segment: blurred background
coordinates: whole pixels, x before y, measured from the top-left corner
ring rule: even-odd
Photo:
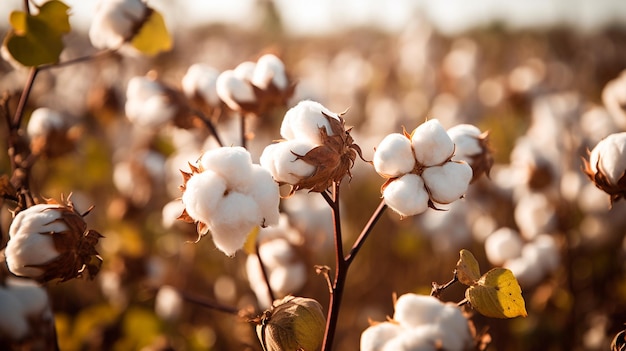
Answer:
[[[38,161],[33,171],[33,191],[56,199],[71,192],[79,210],[96,205],[86,221],[105,236],[99,245],[105,266],[95,282],[77,280],[48,286],[62,350],[243,350],[260,350],[253,327],[233,315],[206,308],[189,301],[164,303],[175,312],[156,309],[156,292],[163,286],[172,286],[186,294],[232,306],[261,310],[247,277],[244,251],[230,259],[217,251],[208,236],[195,245],[195,226],[168,222],[162,208],[180,194],[176,188],[183,182],[178,171],[207,147],[208,131],[188,132],[171,128],[147,133],[130,128],[123,112],[127,80],[152,70],[165,82],[176,88],[190,65],[202,62],[223,71],[269,52],[279,55],[298,87],[289,105],[255,121],[255,138],[249,146],[255,163],[266,144],[280,137],[278,130],[285,110],[303,99],[315,99],[336,113],[350,108],[345,118],[366,159],[372,160],[374,147],[389,133],[412,130],[427,118],[438,118],[446,129],[460,123],[471,123],[489,132],[495,160],[490,179],[483,177],[472,185],[465,199],[452,204],[447,212],[432,211],[404,220],[390,210],[384,215],[350,270],[336,340],[336,350],[358,350],[360,334],[372,320],[381,321],[393,314],[393,293],[429,293],[433,282],[444,283],[451,279],[460,248],[470,249],[479,260],[482,272],[499,265],[486,256],[485,241],[500,228],[512,228],[523,245],[533,244],[539,235],[549,235],[555,247],[540,253],[552,257],[518,269],[529,316],[505,321],[474,316],[478,330],[488,327],[493,340],[488,350],[608,350],[611,340],[626,324],[626,215],[626,207],[619,201],[610,208],[608,196],[593,186],[581,172],[582,156],[607,134],[626,130],[622,114],[609,110],[602,91],[626,68],[626,2],[620,0],[482,1],[353,1],[238,0],[234,1],[148,1],[163,14],[175,40],[173,50],[153,58],[117,56],[43,72],[35,83],[28,112],[42,105],[60,111],[81,130],[75,152]],[[345,245],[350,246],[379,203],[382,180],[368,163],[358,161],[342,192]],[[316,298],[326,308],[328,301],[326,282],[314,273],[313,264],[335,266],[327,225],[314,245],[298,247],[299,256],[307,265],[307,280],[294,294]],[[73,31],[67,37],[62,60],[96,52],[86,35],[97,1],[69,1]],[[293,226],[304,233],[312,216],[330,224],[330,215],[309,199],[297,198],[282,200]],[[28,73],[0,60],[0,90],[20,94]],[[0,34],[6,35],[9,11],[20,9],[22,1],[4,0],[0,3]],[[239,143],[227,118],[219,122],[227,144]],[[10,214],[3,205],[0,248],[6,244]],[[462,301],[464,288],[455,286],[443,294],[444,301]],[[11,173],[6,151],[0,154],[0,173]]]

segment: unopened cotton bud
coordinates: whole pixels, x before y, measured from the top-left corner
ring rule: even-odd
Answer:
[[[360,340],[360,351],[380,351],[386,343],[400,335],[404,331],[403,327],[396,323],[388,322],[383,322],[372,325],[362,332]]]
[[[139,26],[147,15],[148,9],[145,3],[139,0],[100,0],[97,5],[95,16],[93,17],[89,31],[89,37],[93,46],[99,49],[118,49],[123,43],[131,40],[138,32]]]
[[[218,77],[216,83],[216,91],[221,100],[231,109],[235,111],[242,111],[242,104],[251,104],[255,103],[256,97],[253,89],[249,82],[235,75],[234,70],[228,70],[221,73]]]
[[[507,261],[520,256],[524,244],[518,232],[510,228],[503,227],[497,230],[487,237],[485,241],[485,251],[487,258],[491,264],[498,266],[502,265]]]
[[[472,178],[472,169],[466,162],[447,162],[440,166],[427,167],[424,171],[422,175],[424,182],[430,193],[431,199],[435,202],[443,204],[447,204],[457,200],[465,194]]]
[[[281,91],[288,89],[288,80],[285,71],[284,63],[276,56],[271,54],[266,54],[258,59],[255,67],[251,81],[254,85],[266,91],[270,85],[270,84]]]
[[[301,350],[308,351],[316,350],[321,346],[324,335],[326,321],[321,305],[313,299],[298,297],[288,296],[283,299],[274,303],[274,307],[264,313],[256,328],[258,337],[263,344],[264,349],[268,351]]]
[[[425,166],[430,166],[439,165],[451,158],[454,152],[454,144],[443,127],[437,119],[432,119],[425,122],[419,126],[413,131],[411,139],[416,159],[419,163]]]
[[[194,64],[188,68],[188,69],[182,80],[182,87],[183,91],[188,98],[192,98],[197,97],[202,99],[207,104],[214,107],[218,106],[221,100],[217,94],[216,83],[220,73],[217,69],[205,64]]]
[[[415,160],[412,149],[411,140],[404,135],[399,133],[393,133],[386,136],[380,143],[376,149],[374,155],[373,162],[376,172],[385,177],[391,178],[400,176],[411,171],[415,166]]]
[[[282,137],[288,140],[298,140],[307,141],[313,144],[321,144],[320,128],[324,128],[328,135],[334,135],[327,117],[338,119],[337,115],[326,108],[321,104],[317,102],[308,100],[303,100],[287,111],[281,124],[280,133]]]
[[[383,191],[383,196],[387,205],[402,216],[412,216],[424,212],[428,207],[429,196],[424,186],[424,182],[422,178],[415,174],[407,174],[394,180],[387,185]]]

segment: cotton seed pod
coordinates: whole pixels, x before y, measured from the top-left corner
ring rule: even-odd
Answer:
[[[589,160],[583,159],[584,165],[584,171],[590,179],[596,186],[610,195],[611,204],[620,199],[626,197],[626,132],[623,132],[610,135],[598,143],[590,153]]]
[[[258,337],[265,351],[280,351],[291,350],[314,351],[318,350],[321,345],[324,336],[326,321],[321,305],[314,299],[299,297],[288,296],[274,303],[274,307],[264,313],[257,321],[256,329]]]
[[[64,281],[81,276],[85,272],[88,278],[92,278],[98,273],[102,261],[95,248],[101,235],[93,230],[88,230],[83,218],[84,214],[79,214],[68,199],[66,204],[49,203],[32,206],[18,213],[13,220],[9,229],[10,238],[5,249],[6,262],[10,271],[15,275],[27,277],[43,282],[58,278]]]

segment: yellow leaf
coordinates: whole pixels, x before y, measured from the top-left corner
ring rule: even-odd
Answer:
[[[510,270],[502,268],[494,268],[481,277],[474,286],[469,287],[466,291],[466,297],[474,308],[481,314],[488,317],[501,318],[513,318],[519,316],[527,317],[527,313],[524,300],[521,293],[521,289],[514,275]]]
[[[461,283],[470,286],[475,285],[477,280],[480,278],[480,271],[478,262],[470,251],[463,248],[460,252],[460,258],[457,263],[456,268],[457,277]]]
[[[161,52],[170,50],[172,46],[172,40],[169,33],[166,28],[164,20],[161,14],[156,11],[152,10],[146,21],[132,40],[131,45],[145,55],[155,55]]]
[[[27,15],[25,12],[16,11],[12,11],[10,15],[9,21],[14,30],[16,34],[21,35],[26,31],[27,27],[26,23]]]
[[[260,227],[259,226],[255,226],[250,232],[248,235],[243,247],[244,251],[248,254],[256,254],[256,243],[260,229]]]

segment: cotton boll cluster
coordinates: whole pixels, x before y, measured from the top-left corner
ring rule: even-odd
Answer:
[[[435,207],[434,203],[443,204],[448,204],[462,197],[465,193],[472,178],[472,168],[464,161],[452,161],[455,145],[438,120],[432,119],[419,126],[409,135],[396,133],[386,136],[376,148],[373,161],[376,171],[388,180],[383,186],[383,196],[387,205],[402,216],[412,216],[423,212],[429,207]]]
[[[219,74],[216,81],[216,92],[220,99],[232,110],[240,112],[252,112],[259,115],[278,105],[285,105],[287,101],[293,94],[295,86],[291,83],[281,59],[272,54],[264,54],[256,62],[248,61],[243,62],[231,70],[227,70]]]
[[[267,276],[269,285],[275,298],[281,298],[295,293],[305,284],[307,276],[305,263],[298,253],[297,248],[303,241],[302,235],[294,228],[289,225],[287,216],[283,214],[277,227],[269,228],[263,228],[259,231],[258,238],[259,245],[257,254],[252,254],[247,257],[246,268],[248,279],[251,287],[257,297],[259,304],[262,308],[268,308],[272,303],[262,271],[263,268]],[[259,256],[263,264],[262,268],[259,261]]]
[[[39,349],[51,340],[54,320],[46,290],[30,279],[8,278],[0,287],[0,343],[6,347],[19,345],[23,346],[30,345],[35,349]]]
[[[553,235],[542,233],[535,236],[528,240],[524,240],[518,232],[511,228],[503,227],[498,229],[488,236],[485,241],[485,252],[490,263],[496,266],[501,266],[510,269],[523,287],[532,287],[538,284],[547,276],[554,272],[558,267],[560,263],[560,255],[556,240]]]
[[[603,139],[594,147],[589,156],[589,161],[585,161],[585,172],[595,185],[610,195],[611,203],[625,197],[626,195],[626,176],[626,132],[612,134]]]
[[[93,46],[99,49],[119,49],[124,44],[130,41],[134,36],[138,34],[138,30],[149,14],[149,9],[144,1],[138,0],[100,0],[97,5],[95,16],[92,20],[89,32],[89,38]]]
[[[264,150],[260,159],[260,164],[269,171],[277,182],[292,185],[292,194],[299,189],[311,189],[311,191],[320,192],[326,190],[332,183],[341,181],[346,175],[350,176],[350,170],[360,150],[358,146],[354,144],[341,116],[330,111],[320,103],[308,100],[304,100],[288,110],[281,124],[280,133],[284,139],[280,142],[268,145]]]
[[[186,207],[180,219],[198,224],[198,240],[210,231],[216,247],[227,255],[232,256],[243,246],[251,230],[256,226],[276,225],[279,219],[278,206],[280,200],[278,186],[267,171],[259,165],[252,163],[250,153],[242,147],[223,147],[205,152],[195,165],[190,164],[191,173],[183,172],[184,181],[182,201]]]
[[[393,320],[374,324],[368,328],[361,334],[360,345],[360,351],[405,351],[424,350],[433,351],[442,349],[447,350],[464,350],[470,347],[472,339],[468,322],[459,308],[451,303],[444,303],[434,297],[430,296],[411,294],[406,294],[399,297],[396,302]]]

